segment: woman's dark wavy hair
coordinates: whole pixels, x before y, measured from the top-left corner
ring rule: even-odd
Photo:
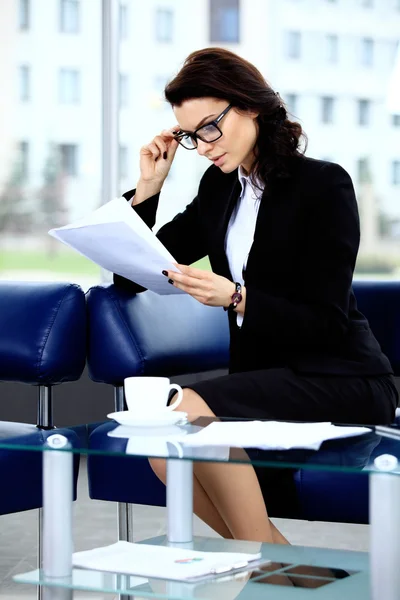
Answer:
[[[266,185],[271,175],[286,176],[284,157],[303,155],[307,145],[307,138],[300,124],[289,119],[287,110],[281,98],[270,86],[256,67],[246,60],[234,53],[222,48],[206,48],[191,53],[186,59],[183,66],[176,76],[165,87],[165,98],[173,106],[180,106],[184,101],[196,98],[209,97],[226,100],[240,111],[249,111],[259,113],[257,120],[259,131],[254,151],[256,159],[252,169],[252,176],[259,179]],[[304,142],[304,150],[300,148]]]

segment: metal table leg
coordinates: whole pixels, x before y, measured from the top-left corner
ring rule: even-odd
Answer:
[[[48,437],[46,443],[47,448],[43,450],[43,572],[46,578],[70,578],[72,573],[72,513],[73,491],[73,457],[72,452],[68,451],[70,445],[67,438],[59,434],[55,434]]]
[[[167,462],[166,472],[167,476],[166,496],[167,498],[167,537],[169,542],[191,542],[193,539],[193,461],[184,459],[175,459],[169,458]]]
[[[370,473],[370,562],[371,584],[371,600],[398,600],[400,592],[400,478],[399,465],[396,457],[386,454],[375,458],[374,465],[376,471]]]

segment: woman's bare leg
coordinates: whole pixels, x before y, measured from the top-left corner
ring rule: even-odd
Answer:
[[[225,522],[221,517],[200,483],[194,474],[193,481],[193,503],[194,513],[202,520],[206,523],[220,535],[224,538],[229,539],[233,537]],[[163,459],[149,459],[150,465],[157,476],[165,485],[166,481],[166,461]]]
[[[275,527],[269,520],[264,501],[256,474],[251,465],[208,463],[197,462],[194,466],[194,475],[200,486],[194,491],[195,512],[213,528],[222,532],[221,521],[225,523],[226,529],[233,538],[274,543],[288,543]],[[215,416],[201,397],[195,392],[189,388],[185,388],[183,399],[179,406],[179,410],[186,411],[189,415],[204,416]],[[158,464],[156,474],[163,474],[165,467],[161,467],[162,460],[158,459]],[[214,526],[207,520],[207,516],[211,517]],[[151,461],[153,468],[156,467],[155,461]],[[205,498],[201,493],[200,488],[204,490]],[[216,519],[215,512],[219,515],[220,519]],[[196,490],[199,495],[199,499],[196,499]],[[215,508],[213,512],[209,504]]]

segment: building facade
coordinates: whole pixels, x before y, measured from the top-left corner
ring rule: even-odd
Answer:
[[[283,98],[294,117],[300,121],[309,138],[307,155],[339,162],[350,172],[357,190],[363,226],[363,252],[374,253],[384,243],[394,252],[400,218],[400,113],[388,105],[388,85],[394,70],[400,32],[400,2],[395,0],[165,0],[120,0],[120,74],[119,78],[120,126],[120,188],[115,194],[134,186],[139,174],[139,149],[160,131],[175,124],[173,113],[162,98],[163,85],[179,70],[185,57],[193,50],[208,46],[227,47],[253,62]],[[23,163],[26,192],[34,198],[45,185],[49,166],[56,162],[61,172],[65,220],[74,220],[96,207],[100,201],[101,169],[101,0],[46,0],[46,11],[41,0],[2,0],[0,7],[0,26],[6,33],[8,52],[1,50],[0,69],[8,82],[2,100],[4,133],[0,142],[0,154]],[[195,193],[200,176],[210,163],[196,154],[179,149],[164,190],[158,218],[159,225],[186,205]],[[3,160],[0,181],[4,183],[12,166],[12,160]]]

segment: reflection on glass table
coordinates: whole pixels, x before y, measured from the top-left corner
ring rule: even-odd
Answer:
[[[189,417],[188,421],[174,425],[174,431],[163,432],[161,428],[155,428],[143,436],[141,431],[122,430],[116,422],[107,422],[96,427],[97,437],[92,435],[90,444],[83,440],[80,448],[57,447],[43,453],[45,479],[44,484],[44,498],[49,500],[44,505],[44,523],[47,515],[52,525],[44,536],[44,546],[54,549],[49,564],[44,564],[42,573],[35,572],[16,577],[17,581],[40,582],[44,585],[64,585],[86,589],[117,589],[120,576],[111,580],[108,574],[102,580],[99,574],[79,569],[71,570],[71,559],[68,566],[68,543],[60,544],[59,539],[67,541],[71,536],[71,525],[56,511],[62,499],[62,491],[72,472],[66,468],[66,459],[74,452],[96,456],[133,457],[142,456],[159,456],[167,459],[167,507],[168,533],[166,539],[150,543],[198,545],[198,541],[193,542],[192,528],[193,500],[192,494],[193,462],[199,461],[250,463],[257,467],[301,469],[307,470],[370,474],[371,488],[371,550],[372,584],[384,576],[388,591],[394,590],[397,579],[398,537],[397,528],[399,519],[400,491],[398,475],[400,471],[397,460],[400,456],[400,441],[391,440],[391,456],[376,454],[383,437],[376,434],[373,428],[367,428],[359,435],[322,442],[319,450],[307,448],[293,448],[289,450],[193,445],[184,442],[193,434],[203,431],[206,426],[225,420]],[[331,555],[330,562],[318,562],[328,554],[320,548],[313,554],[303,548],[301,556],[294,554],[300,549],[264,544],[261,551],[266,559],[290,565],[291,572],[274,573],[276,583],[294,581],[304,588],[311,573],[299,572],[299,565],[313,565],[355,572],[339,579],[336,571],[320,580],[334,580],[343,590],[357,582],[357,590],[363,590],[364,596],[369,588],[368,556],[349,553],[358,559],[354,565],[336,555]],[[261,573],[260,577],[252,574],[244,589],[265,582],[272,584],[271,573]],[[168,589],[183,585],[185,590],[189,584],[168,581]],[[61,574],[51,570],[62,561],[65,571]],[[1,443],[0,447],[19,449],[15,444]],[[232,540],[220,540],[231,552]],[[319,580],[312,574],[313,584]],[[142,588],[140,594],[146,596],[146,591]],[[327,583],[321,589],[330,589]],[[147,592],[157,596],[159,592]],[[396,506],[396,511],[387,509]]]

